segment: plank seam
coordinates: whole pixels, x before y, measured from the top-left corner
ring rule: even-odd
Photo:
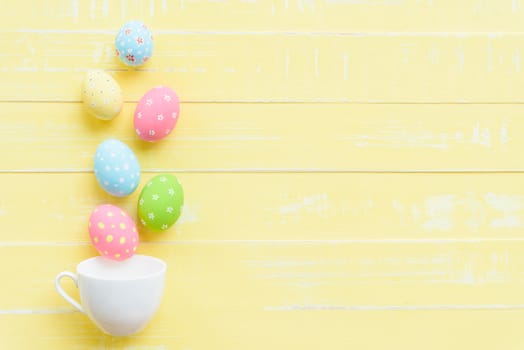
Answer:
[[[174,35],[186,36],[197,35],[222,36],[263,36],[306,37],[310,36],[315,37],[417,37],[453,37],[457,38],[474,37],[483,37],[494,38],[508,36],[524,36],[524,32],[520,31],[415,31],[370,31],[366,32],[352,31],[345,32],[335,31],[279,31],[272,30],[244,31],[206,30],[189,30],[179,29],[175,30],[163,29],[154,29],[155,36]],[[0,33],[42,34],[75,34],[98,35],[109,35],[113,36],[117,34],[118,30],[103,29],[61,29],[55,28],[45,29],[24,28],[15,30],[0,30]]]
[[[524,304],[467,304],[463,305],[443,304],[436,304],[434,305],[294,305],[272,306],[263,307],[265,311],[442,311],[465,310],[520,310],[524,309]]]
[[[362,244],[379,245],[419,244],[438,245],[461,244],[511,243],[524,243],[524,238],[481,238],[474,237],[472,238],[412,239],[408,238],[386,239],[329,239],[317,240],[313,239],[281,240],[262,240],[258,239],[250,240],[233,239],[217,240],[197,240],[141,242],[141,245],[149,246],[162,245],[176,246],[179,245],[271,245],[279,246],[298,245],[358,245]],[[72,247],[89,246],[92,244],[87,241],[71,242],[13,242],[0,242],[0,248],[23,247]]]
[[[490,170],[476,169],[418,169],[396,170],[380,169],[376,170],[362,169],[349,170],[343,169],[311,169],[307,168],[285,169],[274,168],[274,169],[255,168],[237,169],[233,168],[229,169],[225,168],[207,169],[185,169],[167,168],[165,169],[146,169],[141,172],[145,174],[152,174],[169,172],[174,173],[203,174],[304,174],[524,174],[524,169],[494,169]],[[39,169],[8,169],[0,170],[0,174],[92,174],[94,170],[88,169],[62,169],[43,168]]]

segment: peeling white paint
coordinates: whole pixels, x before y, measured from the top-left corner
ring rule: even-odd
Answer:
[[[189,204],[187,202],[183,205],[180,217],[177,222],[177,224],[193,223],[198,222],[198,217],[197,212],[198,210],[196,206]]]
[[[348,66],[349,56],[347,51],[344,51],[343,60],[343,78],[346,82],[348,78]]]
[[[445,195],[440,195],[430,196],[426,199],[424,204],[426,221],[421,225],[428,230],[442,230],[446,231],[451,229],[453,226],[453,215],[456,205],[456,195],[447,194]]]
[[[420,222],[421,220],[422,214],[422,210],[416,205],[412,205],[411,208],[411,214],[415,222]]]
[[[193,70],[194,72],[199,73],[203,73],[207,72],[207,68],[203,67],[195,67]]]
[[[316,48],[314,50],[314,70],[315,78],[318,78],[319,76],[319,50],[320,49]]]
[[[507,122],[503,122],[503,124],[500,129],[500,141],[501,145],[504,145],[508,143],[508,126]]]
[[[320,194],[304,196],[300,201],[280,206],[279,211],[280,215],[286,215],[297,214],[301,212],[311,213],[315,213],[322,216],[326,216],[329,210],[329,202],[327,193],[322,193]]]
[[[91,0],[90,5],[90,17],[91,19],[95,19],[96,17],[96,0]]]
[[[74,23],[78,23],[79,12],[79,8],[78,3],[79,0],[72,0],[72,11],[73,15]]]
[[[516,72],[519,73],[521,72],[521,68],[520,53],[520,49],[517,48],[514,54],[513,55],[513,63],[515,67]]]
[[[127,19],[127,18],[126,9],[127,11],[126,4],[127,4],[126,0],[121,0],[121,20],[123,21]]]
[[[479,124],[481,123],[476,123],[473,130],[472,138],[472,142],[478,144],[488,147],[491,147],[492,144],[491,139],[491,132],[489,128],[487,127],[483,127]]]
[[[464,69],[465,60],[465,56],[463,48],[460,48],[458,51],[458,56],[459,68],[459,72],[462,73]]]
[[[101,61],[104,55],[105,49],[105,47],[103,43],[98,43],[97,42],[96,47],[93,51],[93,61],[96,63],[102,62]]]
[[[493,69],[493,51],[492,42],[492,38],[491,34],[488,38],[488,62],[487,69],[489,73],[491,73]]]
[[[521,216],[522,209],[524,208],[524,196],[520,195],[497,194],[493,193],[487,193],[484,197],[485,202],[493,209],[501,212],[502,216],[491,220],[490,226],[494,228],[523,228],[524,226]]]
[[[303,0],[295,0],[297,1],[297,5],[300,12],[304,12],[304,7]]]
[[[292,260],[273,260],[269,261],[265,260],[248,260],[250,261],[245,261],[246,265],[247,265],[253,268],[280,268],[297,267],[312,266],[316,266],[320,265],[318,260],[306,260],[302,261]]]
[[[392,202],[392,206],[399,216],[401,217],[403,216],[405,212],[405,208],[404,204],[400,201],[396,199],[393,199]]]
[[[285,53],[285,74],[286,80],[289,79],[289,49],[286,48]]]

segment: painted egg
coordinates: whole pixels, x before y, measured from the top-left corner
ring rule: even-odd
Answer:
[[[134,192],[137,187],[140,180],[140,167],[137,159],[133,152],[127,145],[120,141],[115,139],[108,139],[100,144],[96,150],[94,162],[94,172],[99,185],[107,192],[112,195],[119,197],[126,196]]]
[[[129,21],[122,26],[117,34],[115,41],[116,53],[121,61],[128,66],[139,66],[147,62],[153,52],[153,38],[151,33],[147,26],[145,26],[141,21]]]
[[[89,70],[86,74],[83,86],[83,102],[88,111],[97,118],[104,120],[110,120],[116,117],[121,111],[123,103],[122,91],[117,82],[112,77],[112,76],[101,70]]]
[[[123,210],[115,205],[105,204],[95,208],[89,219],[89,232],[91,240],[94,246],[101,255],[110,259],[121,261],[129,258],[134,255],[138,245],[139,237],[136,226],[132,218]]]
[[[173,129],[177,122],[179,114],[179,99],[176,93],[168,87],[158,86],[148,91],[140,100],[135,110],[134,117],[134,122],[135,130],[139,137],[146,141],[152,142],[160,140],[168,135]]]
[[[161,174],[151,179],[144,187],[139,197],[138,208],[138,215],[141,223],[148,228],[157,231],[166,230],[176,222],[180,215],[184,200],[183,189],[175,176],[170,174]]]

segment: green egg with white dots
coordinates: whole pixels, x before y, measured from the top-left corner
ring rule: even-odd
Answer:
[[[138,206],[138,214],[141,224],[147,228],[154,231],[164,231],[168,229],[177,221],[180,216],[184,200],[184,195],[182,187],[176,177],[170,174],[161,174],[151,179],[143,188],[139,197]]]

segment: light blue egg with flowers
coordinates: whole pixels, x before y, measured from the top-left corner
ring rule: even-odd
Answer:
[[[94,161],[94,170],[95,176],[100,186],[108,193],[114,196],[121,197],[126,196],[134,192],[138,185],[140,180],[140,166],[137,158],[131,149],[124,143],[115,139],[109,139],[102,142],[97,148]]]
[[[121,61],[128,66],[140,66],[146,63],[152,55],[153,51],[153,38],[151,32],[146,25],[139,21],[129,21],[123,25],[117,34],[115,41],[116,53]]]

